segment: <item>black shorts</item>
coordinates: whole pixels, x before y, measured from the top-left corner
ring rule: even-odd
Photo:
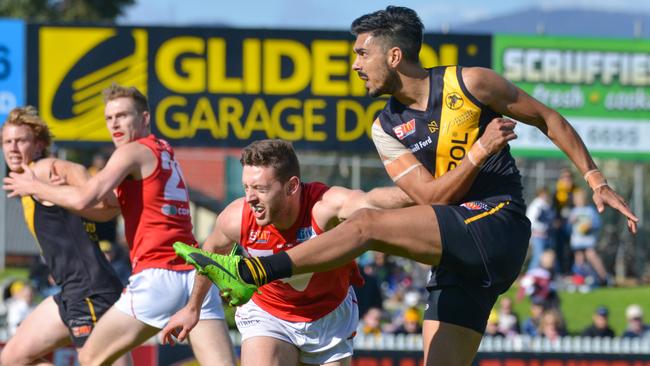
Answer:
[[[525,217],[525,204],[506,196],[499,196],[480,201],[468,202],[458,206],[433,205],[441,232],[442,254],[439,266],[432,268],[432,276],[427,287],[431,293],[429,297],[425,314],[426,319],[437,320],[466,327],[483,333],[490,312],[498,296],[510,287],[519,274],[526,256],[530,235],[530,221]]]
[[[60,293],[54,296],[54,300],[58,306],[61,318],[69,330],[73,345],[77,348],[82,348],[94,327],[97,320],[120,298],[120,292],[111,292],[107,293],[95,294],[86,298],[72,299],[64,297]]]

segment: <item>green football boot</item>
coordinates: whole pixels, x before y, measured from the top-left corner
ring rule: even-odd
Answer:
[[[255,292],[259,292],[257,286],[244,282],[240,277],[238,270],[238,264],[244,257],[232,254],[227,256],[209,252],[196,248],[181,242],[175,242],[173,247],[177,255],[181,257],[188,263],[194,266],[198,272],[208,277],[220,290],[222,297],[229,299],[230,306],[239,306],[248,302]]]

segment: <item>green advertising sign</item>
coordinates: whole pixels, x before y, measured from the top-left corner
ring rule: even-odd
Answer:
[[[650,48],[650,41],[625,39],[610,39],[498,35],[493,38],[493,66],[495,70],[537,99],[560,112],[572,123],[594,155],[635,159],[650,159]],[[537,130],[528,126],[522,126],[518,132],[520,137],[512,146],[515,153],[520,155],[548,157],[557,149]]]

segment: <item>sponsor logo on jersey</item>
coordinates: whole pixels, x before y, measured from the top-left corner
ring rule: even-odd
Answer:
[[[161,207],[161,211],[164,215],[169,216],[189,216],[190,212],[189,208],[182,207],[178,207],[170,204],[165,204]]]
[[[262,321],[258,319],[254,319],[242,320],[238,319],[237,318],[236,323],[238,327],[247,328],[255,326],[258,326],[261,322]]]
[[[415,121],[413,118],[412,120],[397,126],[393,128],[393,131],[398,139],[401,140],[415,133],[416,132],[416,128]]]
[[[270,238],[270,232],[267,230],[254,230],[256,231],[251,231],[249,232],[248,241],[250,243],[267,243],[269,238]]]
[[[432,144],[432,140],[430,135],[426,139],[419,141],[415,143],[410,146],[411,151],[414,153]]]
[[[296,239],[297,243],[301,243],[310,239],[311,238],[316,236],[316,234],[314,230],[310,225],[309,227],[305,227],[299,228],[296,234]]]
[[[431,134],[436,133],[439,129],[438,123],[434,120],[427,124],[428,126],[429,131]]]
[[[92,325],[83,325],[79,326],[73,327],[71,329],[74,337],[85,337],[89,335],[91,333],[92,329]]]
[[[464,101],[461,95],[457,92],[449,92],[445,97],[445,101],[446,105],[449,109],[456,110],[462,107],[464,103]]]
[[[281,243],[276,245],[276,249],[281,250],[286,250],[291,248],[295,246],[297,244],[291,243]]]
[[[460,206],[470,210],[488,210],[490,207],[486,204],[484,202],[478,201],[470,201],[472,202],[467,202],[460,205]]]

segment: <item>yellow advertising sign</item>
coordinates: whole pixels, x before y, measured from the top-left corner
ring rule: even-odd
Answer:
[[[30,50],[39,64],[30,68],[34,75],[28,75],[28,80],[38,84],[37,93],[30,93],[30,102],[38,105],[45,120],[51,125],[57,141],[74,142],[111,141],[103,120],[102,90],[113,82],[138,88],[149,97],[153,132],[177,146],[243,146],[258,138],[278,138],[293,141],[297,148],[372,150],[369,135],[372,121],[385,105],[387,98],[368,98],[364,83],[351,67],[355,57],[352,36],[346,32],[299,31],[150,27],[144,29],[125,27],[66,27],[30,24],[29,33],[39,41],[30,43]],[[486,36],[426,36],[420,56],[423,66],[462,63],[466,65],[490,66],[490,38]]]
[[[147,31],[140,29],[132,29],[127,32],[112,28],[44,27],[39,28],[39,68],[38,103],[41,115],[48,124],[57,140],[103,141],[111,141],[103,116],[103,101],[101,92],[113,82],[136,87],[145,93],[147,92]]]

